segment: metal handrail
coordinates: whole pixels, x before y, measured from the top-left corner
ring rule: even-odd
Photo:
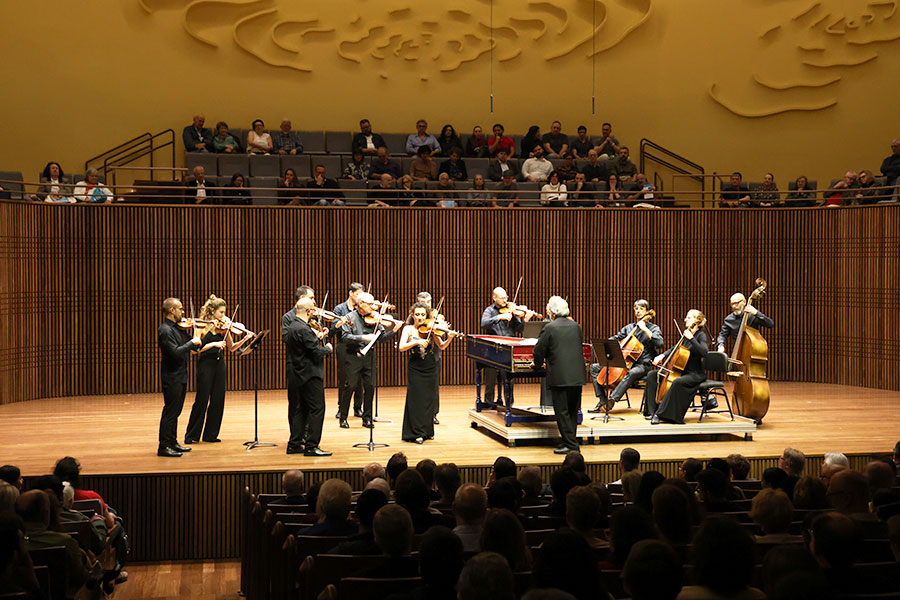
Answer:
[[[640,170],[645,173],[646,161],[647,159],[651,160],[676,172],[684,175],[692,173],[686,169],[650,152],[646,151],[648,147],[658,151],[671,158],[680,161],[702,174],[706,172],[702,166],[647,138],[641,138],[639,149],[640,155]],[[694,177],[701,185],[701,201],[705,201],[706,196],[705,181],[703,178]],[[673,180],[672,193],[675,192],[674,178]]]
[[[125,146],[129,145],[144,138],[150,139],[152,136],[150,132],[146,131],[131,139],[101,153],[85,161],[85,171],[90,168],[90,163],[91,163],[109,154],[114,153]]]
[[[171,147],[171,165],[175,165],[175,131],[170,128],[154,134],[145,132],[117,146],[86,161],[85,165],[86,171],[91,163],[103,157],[102,169],[104,176],[109,175],[111,164],[121,162],[120,166],[146,156],[150,156],[150,166],[153,167],[155,152],[167,147]],[[164,135],[168,135],[169,139],[160,145],[154,145],[155,140]]]

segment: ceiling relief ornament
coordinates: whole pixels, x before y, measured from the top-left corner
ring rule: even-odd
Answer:
[[[816,111],[826,109],[838,103],[841,82],[861,66],[874,60],[900,37],[900,17],[897,0],[817,0],[801,2],[784,0],[771,5],[782,15],[759,28],[755,47],[746,63],[753,66],[750,77],[740,69],[718,76],[708,90],[709,95],[724,108],[739,116],[753,118],[766,117],[792,111]]]
[[[216,48],[232,44],[267,65],[308,73],[326,67],[332,57],[386,79],[412,76],[425,81],[488,59],[492,49],[496,63],[561,60],[571,57],[586,59],[615,47],[650,18],[653,0],[572,0],[534,1],[512,0],[441,2],[434,0],[331,0],[315,2],[296,0],[136,0],[149,15],[165,11],[179,11],[185,32],[199,42]],[[493,37],[491,25],[491,5],[493,5]]]

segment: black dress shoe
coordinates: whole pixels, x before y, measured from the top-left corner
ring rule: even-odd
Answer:
[[[703,404],[703,410],[709,411],[718,408],[718,403],[715,398],[709,397]]]
[[[355,407],[353,413],[354,417],[361,418],[363,415],[363,413],[361,409],[357,409]]]
[[[597,403],[595,407],[588,410],[588,413],[599,413],[603,411],[603,403],[602,401]]]
[[[335,416],[336,419],[341,419],[342,417],[340,409],[339,408]]]
[[[301,446],[297,446],[289,444],[288,445],[286,450],[286,454],[300,454],[304,453],[304,448]]]
[[[305,456],[324,457],[331,456],[332,452],[323,450],[317,447],[312,448],[308,448],[304,451]]]
[[[610,412],[611,411],[615,408],[616,400],[610,399],[608,399],[606,403],[606,412]]]
[[[186,437],[184,440],[184,444],[187,445],[199,443],[199,441],[198,440]]]
[[[189,452],[193,449],[192,448],[176,444],[173,446],[171,446],[171,448],[177,451],[182,453]]]
[[[654,414],[651,419],[651,422],[650,420],[651,425],[658,425],[660,422],[659,416]]]
[[[347,420],[342,418],[340,421],[340,425],[339,423],[340,428],[345,428],[345,429],[350,427],[348,422]]]
[[[374,428],[374,424],[372,420],[370,419],[366,419],[364,418],[362,423],[363,427],[370,428]]]
[[[182,453],[170,447],[160,447],[158,450],[157,455],[161,457],[181,457]]]
[[[564,446],[561,446],[554,449],[554,454],[564,455],[574,450]],[[578,449],[574,449],[575,452]]]
[[[221,441],[220,439],[216,438],[214,439],[203,439],[202,441],[205,443],[220,443]]]
[[[437,417],[435,415],[433,418],[433,424],[437,425],[441,424],[440,423]]]

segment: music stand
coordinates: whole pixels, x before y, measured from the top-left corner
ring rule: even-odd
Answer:
[[[259,441],[258,430],[258,408],[259,370],[258,359],[253,361],[254,383],[254,440],[246,442],[243,445],[247,446],[248,451],[258,446],[266,446],[277,447],[275,443]],[[238,349],[237,356],[247,355],[253,353],[261,345],[262,340],[266,338],[270,331],[264,330],[256,334],[256,337]]]
[[[389,447],[388,443],[377,443],[373,441],[374,431],[374,423],[379,420],[376,416],[372,418],[371,427],[368,428],[370,433],[368,442],[354,444],[353,447],[357,448],[366,447],[371,453],[377,447]],[[378,387],[377,382],[377,356],[373,362],[373,368],[372,383],[374,387],[374,394],[375,412],[377,416]],[[372,341],[360,351],[360,355],[365,356],[379,338],[383,330],[379,330]],[[392,422],[391,419],[379,419],[386,422]]]
[[[604,351],[600,356],[598,362],[601,368],[606,367],[604,387],[606,395],[606,399],[603,416],[592,417],[592,420],[602,419],[603,423],[607,423],[612,419],[624,421],[625,419],[621,417],[609,415],[609,396],[611,392],[609,389],[609,370],[611,367],[618,368],[628,368],[620,347],[618,341],[610,339],[603,340],[602,346]]]

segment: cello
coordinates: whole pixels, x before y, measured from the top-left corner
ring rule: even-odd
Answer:
[[[626,368],[616,367],[609,368],[605,367],[601,368],[596,379],[597,384],[606,387],[614,387],[621,381],[644,351],[644,345],[637,337],[637,333],[640,329],[636,326],[627,337],[620,341],[620,345],[626,364]],[[655,310],[649,310],[638,322],[648,322],[655,317]]]
[[[691,355],[691,349],[683,344],[684,340],[688,339],[685,334],[689,331],[694,335],[705,323],[705,318],[699,311],[695,311],[694,321],[686,327],[679,341],[666,359],[658,367],[658,382],[656,398],[657,407],[662,405],[663,400],[675,380],[682,376]]]
[[[760,423],[768,411],[770,399],[770,392],[767,377],[768,355],[768,344],[757,328],[748,325],[749,315],[747,308],[765,293],[767,285],[764,279],[758,278],[755,283],[757,287],[752,293],[744,309],[740,328],[736,338],[731,360],[740,370],[731,371],[727,374],[734,378],[733,396],[736,413]]]

